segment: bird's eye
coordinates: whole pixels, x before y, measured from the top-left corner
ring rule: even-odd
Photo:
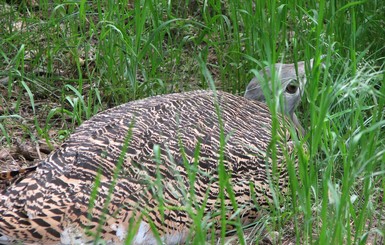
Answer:
[[[297,92],[298,88],[297,84],[295,83],[297,82],[292,82],[286,86],[286,90],[285,91],[290,94],[293,94]]]

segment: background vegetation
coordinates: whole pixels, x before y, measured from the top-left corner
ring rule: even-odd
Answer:
[[[158,94],[209,88],[204,74],[207,66],[218,89],[242,95],[247,84],[257,70],[272,63],[289,63],[314,58],[319,65],[321,54],[327,55],[324,59],[325,68],[308,71],[308,84],[299,112],[304,127],[308,132],[305,138],[309,146],[309,155],[301,156],[298,178],[291,178],[293,195],[287,200],[283,200],[283,209],[275,208],[256,222],[269,234],[275,234],[274,243],[323,244],[383,244],[385,229],[385,153],[385,86],[384,69],[385,47],[385,4],[382,0],[352,1],[343,0],[295,1],[199,0],[71,1],[41,0],[37,1],[8,1],[0,3],[0,140],[2,149],[29,142],[33,145],[42,140],[51,150],[69,135],[75,127],[101,110],[130,101]],[[255,232],[252,241],[258,243],[262,238]]]

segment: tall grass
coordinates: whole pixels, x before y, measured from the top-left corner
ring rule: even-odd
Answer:
[[[299,172],[294,174],[290,164],[292,196],[279,200],[277,205],[262,222],[266,231],[279,231],[278,243],[284,243],[286,231],[290,230],[297,244],[364,244],[370,242],[383,242],[385,230],[384,224],[385,158],[384,124],[385,92],[384,60],[385,56],[385,24],[384,17],[385,5],[383,1],[338,1],[334,0],[304,1],[245,1],[241,0],[223,1],[208,0],[204,1],[129,0],[123,1],[54,1],[40,0],[38,6],[31,6],[25,1],[21,4],[0,3],[0,32],[1,78],[8,77],[8,83],[0,85],[3,91],[0,106],[4,108],[4,115],[0,116],[1,144],[9,143],[15,129],[8,130],[10,124],[22,125],[16,119],[24,116],[20,107],[25,95],[34,114],[45,113],[48,120],[36,121],[28,126],[27,134],[36,134],[48,141],[61,140],[49,138],[48,133],[54,120],[60,120],[67,130],[71,130],[102,109],[130,101],[154,95],[196,89],[208,89],[214,85],[218,89],[242,95],[246,85],[253,76],[252,69],[259,69],[277,62],[289,63],[314,58],[316,62],[315,69],[307,71],[309,80],[299,113],[306,131],[305,139],[309,153],[299,152]],[[44,112],[35,110],[35,101],[48,97],[59,105]],[[327,55],[323,62],[326,68],[320,69],[321,55]],[[14,90],[22,91],[15,99]],[[195,227],[202,227],[197,217]],[[9,108],[11,101],[15,101],[14,109]],[[208,73],[214,78],[207,83]],[[237,232],[243,244],[242,232]]]

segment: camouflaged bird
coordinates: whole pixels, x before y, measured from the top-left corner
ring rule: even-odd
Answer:
[[[227,219],[233,219],[236,211],[244,225],[256,219],[258,206],[268,205],[272,198],[270,177],[273,173],[268,147],[271,141],[272,119],[268,108],[263,102],[265,97],[261,91],[261,79],[271,76],[268,68],[250,82],[244,97],[236,96],[225,92],[197,91],[164,95],[131,102],[105,111],[84,122],[61,146],[19,180],[0,193],[0,244],[93,244],[99,238],[108,244],[122,244],[126,242],[132,244],[182,244],[193,236],[193,216],[202,214],[202,223],[218,229],[220,225],[218,214],[221,204],[220,196],[223,192]],[[286,193],[288,176],[285,163],[285,152],[295,160],[294,140],[288,126],[293,121],[299,135],[301,129],[293,112],[300,100],[306,80],[304,62],[299,62],[296,70],[293,64],[276,64],[275,68],[284,100],[286,117],[279,116],[278,140],[276,144],[278,184],[281,192]],[[225,139],[223,164],[232,187],[232,192],[221,189],[219,182],[220,139]],[[230,198],[231,192],[236,202],[236,209]]]

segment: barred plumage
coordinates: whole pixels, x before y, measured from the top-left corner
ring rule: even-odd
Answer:
[[[156,239],[149,225],[153,224],[165,244],[181,244],[187,239],[192,221],[188,210],[196,211],[203,205],[209,223],[217,219],[214,214],[220,208],[218,164],[222,127],[225,138],[224,165],[229,175],[238,207],[242,209],[241,216],[244,223],[255,220],[257,209],[252,197],[253,191],[258,205],[267,205],[272,197],[268,176],[272,175],[271,158],[267,153],[271,138],[271,114],[264,103],[250,99],[254,96],[253,88],[259,89],[254,79],[250,84],[244,98],[223,92],[201,91],[163,95],[132,102],[104,111],[85,122],[71,135],[67,141],[21,180],[0,193],[0,242],[14,242],[54,244],[79,244],[94,241],[94,235],[100,227],[100,237],[111,244],[122,244],[130,231],[137,228],[132,244],[157,244]],[[284,151],[295,158],[294,143],[288,127],[291,123],[283,117],[279,117],[280,126],[278,131],[279,139],[276,143],[279,181],[280,191],[285,192],[287,188],[287,176]],[[299,100],[304,80],[303,63],[298,63],[298,72],[279,73],[286,101],[295,107]],[[225,203],[229,219],[235,212],[228,193],[225,191]],[[294,92],[285,90],[293,79],[299,81]],[[291,65],[277,64],[277,70]],[[289,95],[297,100],[293,101],[286,99]],[[292,111],[286,111],[293,120]],[[190,182],[192,174],[195,182]],[[218,120],[218,107],[221,120]]]

